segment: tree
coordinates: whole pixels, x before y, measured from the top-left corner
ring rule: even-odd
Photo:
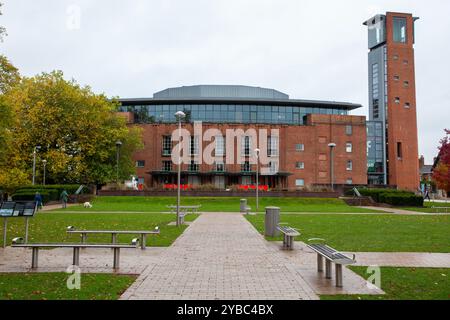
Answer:
[[[441,145],[439,148],[439,154],[437,164],[433,171],[433,179],[436,183],[438,188],[446,191],[450,190],[450,139],[449,134],[450,136],[450,130],[446,129],[446,136],[440,141]]]
[[[136,127],[127,127],[125,119],[117,116],[118,103],[109,100],[103,95],[95,95],[89,87],[80,87],[75,80],[66,81],[60,71],[49,73],[44,73],[31,78],[23,78],[20,83],[8,91],[5,95],[6,102],[18,118],[12,130],[13,142],[15,151],[9,159],[9,163],[22,164],[27,168],[31,168],[33,161],[33,151],[36,146],[41,146],[37,153],[37,173],[41,172],[42,160],[47,160],[47,181],[57,183],[66,183],[101,184],[116,180],[116,141],[120,140],[123,144],[120,154],[120,178],[127,178],[135,172],[131,157],[132,153],[141,146],[141,131]]]
[[[4,36],[7,36],[6,29],[2,26],[0,26],[0,42],[3,42]],[[0,17],[2,14],[1,8],[3,5],[3,3],[0,3]]]
[[[0,55],[0,94],[5,94],[8,90],[14,86],[19,83],[21,77],[19,72],[17,68],[13,65],[11,63],[4,55]]]

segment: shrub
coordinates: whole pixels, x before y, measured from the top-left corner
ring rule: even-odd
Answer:
[[[17,193],[12,196],[13,201],[34,201],[36,192],[25,192],[21,193]],[[42,200],[44,204],[49,202],[52,201],[56,201],[55,197],[54,196],[55,193],[44,191],[40,192],[40,193],[42,197]]]
[[[406,206],[419,207],[423,207],[424,201],[423,197],[408,193],[381,193],[379,196],[380,202],[383,203],[389,204],[395,206]]]
[[[63,192],[61,191],[65,190],[70,194],[75,194],[75,193],[78,189],[80,185],[48,185],[44,186],[25,186],[21,187],[16,190],[16,193],[19,193],[23,191],[29,192],[36,191],[34,192],[41,191],[52,191],[54,190],[57,194],[58,192],[58,196]],[[80,194],[85,194],[89,193],[89,189],[85,186]]]

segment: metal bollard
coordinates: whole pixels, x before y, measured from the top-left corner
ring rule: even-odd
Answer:
[[[247,203],[247,199],[241,199],[240,202],[240,212],[242,213],[246,213]]]

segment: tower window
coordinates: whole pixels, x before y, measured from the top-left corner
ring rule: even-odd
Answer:
[[[403,64],[406,65],[410,64],[409,63],[409,61],[407,60],[403,60]]]
[[[352,153],[353,149],[353,146],[351,142],[347,142],[349,143],[346,143],[346,152],[348,153]]]
[[[301,170],[305,168],[305,166],[304,162],[296,162],[296,169],[300,169]]]
[[[353,161],[349,160],[347,162],[347,168],[346,166],[347,171],[352,171],[353,169]]]
[[[353,129],[352,125],[346,125],[346,135],[352,135],[353,131]]]
[[[405,106],[404,107],[408,109],[411,107],[410,103],[409,102],[405,103]]]
[[[406,43],[407,41],[407,22],[406,18],[400,17],[394,17],[393,20],[393,38],[394,42],[401,43]]]
[[[397,142],[397,156],[399,160],[401,160],[403,156],[402,151],[402,144],[401,142]]]
[[[399,81],[400,80],[400,76],[396,75],[394,75],[394,79],[395,81]]]
[[[409,81],[404,81],[403,85],[404,85],[405,88],[408,88],[409,86]]]
[[[393,58],[395,60],[399,60],[399,55],[394,55]]]
[[[400,103],[400,97],[395,97],[395,103],[398,104]]]

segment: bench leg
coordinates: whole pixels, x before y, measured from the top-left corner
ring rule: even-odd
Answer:
[[[323,257],[319,254],[317,254],[317,265],[318,271],[319,273],[323,272]]]
[[[119,269],[120,261],[120,248],[116,248],[112,249],[114,250],[113,267],[114,271],[115,270]]]
[[[147,236],[146,234],[142,234],[141,239],[141,249],[144,250],[146,249],[146,242]]]
[[[288,247],[288,242],[287,235],[283,234],[283,249],[287,249]]]
[[[332,277],[332,264],[330,260],[326,259],[325,267],[326,275],[326,279],[331,279]]]
[[[75,266],[79,266],[80,256],[80,248],[74,247],[73,250],[73,265]]]
[[[38,267],[38,258],[39,248],[35,247],[33,247],[32,250],[32,269],[37,269]]]
[[[294,250],[294,237],[290,236],[289,238],[288,236],[288,242],[289,250]]]
[[[336,287],[340,287],[339,288],[343,287],[343,279],[342,270],[342,266],[341,264],[337,264],[335,265],[336,277]]]

